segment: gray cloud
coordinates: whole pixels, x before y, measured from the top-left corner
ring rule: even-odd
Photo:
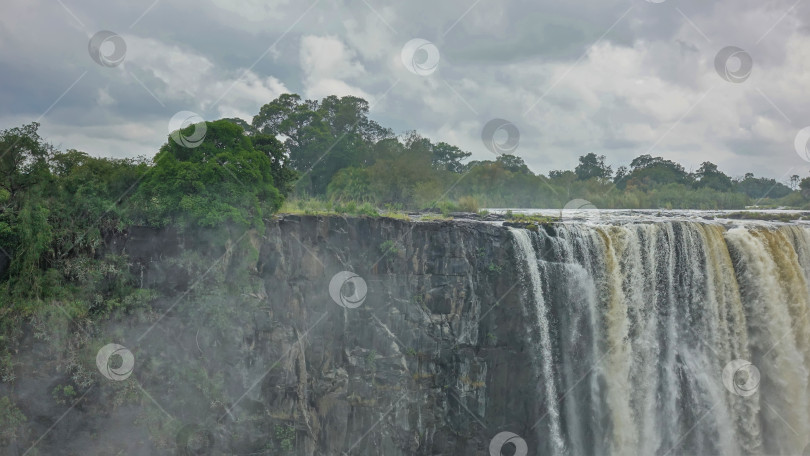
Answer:
[[[810,122],[802,95],[810,80],[809,6],[780,0],[763,4],[754,0],[688,1],[653,3],[644,1],[564,2],[518,0],[385,3],[376,1],[321,0],[315,3],[284,0],[239,2],[238,8],[225,0],[179,1],[142,2],[62,1],[66,8],[44,0],[7,0],[0,9],[0,64],[4,82],[0,90],[0,126],[6,128],[39,118],[82,74],[86,75],[42,118],[43,133],[55,143],[109,156],[153,155],[166,138],[168,121],[176,111],[191,110],[209,119],[235,115],[250,118],[260,106],[286,90],[310,96],[358,94],[370,99],[373,118],[400,131],[415,129],[435,140],[455,143],[473,152],[473,159],[491,159],[480,140],[480,128],[493,117],[511,120],[522,130],[518,152],[536,172],[574,166],[578,156],[591,151],[607,155],[610,162],[623,165],[640,153],[653,153],[688,165],[711,159],[732,175],[749,171],[780,178],[789,168],[806,169],[791,146],[796,132]],[[437,72],[425,77],[408,73],[399,60],[400,48],[413,37],[434,42],[442,54]],[[95,64],[86,51],[89,37],[102,28],[120,34],[128,44],[125,63],[112,69]],[[715,53],[727,45],[739,46],[750,54],[755,64],[750,78],[741,84],[726,83],[714,70]]]

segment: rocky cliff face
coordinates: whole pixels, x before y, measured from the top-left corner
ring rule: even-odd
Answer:
[[[29,421],[28,442],[5,448],[11,454],[22,454],[38,436],[44,435],[35,448],[42,454],[121,454],[488,455],[491,438],[503,430],[521,434],[532,448],[543,447],[531,427],[543,414],[534,365],[520,276],[514,261],[514,246],[507,228],[479,222],[413,222],[383,218],[287,216],[269,222],[264,235],[247,234],[256,255],[243,255],[227,245],[214,264],[195,269],[179,265],[176,256],[194,251],[199,240],[168,233],[131,230],[127,239],[111,239],[109,249],[126,254],[133,272],[145,289],[160,290],[159,297],[147,307],[93,326],[74,319],[60,324],[67,336],[41,338],[29,329],[15,350],[16,381],[0,384],[0,396],[9,395]],[[100,374],[95,364],[99,347],[113,341],[134,352],[134,369],[125,379]],[[248,271],[243,293],[220,293],[217,280],[228,283]],[[67,385],[76,389],[74,396],[63,392]]]
[[[810,228],[803,225],[761,223],[732,225],[675,220],[598,225],[570,223],[533,226],[531,231],[472,221],[403,221],[398,219],[287,216],[269,221],[264,231],[171,232],[136,229],[110,237],[94,263],[77,257],[52,272],[82,277],[93,293],[64,293],[68,298],[42,304],[19,329],[0,320],[0,450],[1,454],[130,455],[287,455],[798,454],[807,449],[810,357]]]
[[[522,431],[536,413],[530,356],[523,326],[524,316],[511,239],[504,228],[481,223],[447,222],[414,223],[388,219],[285,217],[272,226],[261,249],[258,270],[266,286],[268,303],[280,325],[262,330],[256,344],[265,347],[264,360],[286,357],[284,368],[267,377],[250,398],[274,410],[292,410],[300,431],[301,454],[488,454],[489,439],[501,430]],[[331,277],[342,271],[353,271],[367,283],[367,293],[360,307],[341,306],[328,294]],[[343,295],[355,295],[344,287]]]

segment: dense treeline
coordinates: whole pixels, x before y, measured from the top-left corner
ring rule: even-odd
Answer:
[[[105,239],[131,225],[164,226],[171,225],[179,230],[220,227],[263,228],[262,219],[278,210],[295,174],[287,167],[281,144],[275,138],[258,135],[248,138],[242,128],[226,120],[205,123],[205,140],[195,148],[184,147],[180,142],[169,139],[151,161],[144,158],[124,159],[98,158],[76,150],[58,151],[39,136],[37,123],[0,132],[0,262],[0,310],[5,302],[16,305],[61,293],[71,296],[71,277],[77,274],[87,280],[86,284],[103,282],[92,278],[106,268],[119,269],[116,265],[90,265],[94,260],[107,261],[95,257]],[[90,295],[102,293],[90,287],[75,286]],[[189,126],[182,134],[191,135],[197,126]]]
[[[422,209],[462,202],[461,207],[514,207],[559,208],[574,198],[587,199],[599,208],[655,208],[738,209],[749,205],[806,207],[808,201],[800,195],[800,176],[792,176],[790,186],[768,178],[757,178],[751,173],[734,180],[707,161],[696,172],[688,172],[678,163],[644,154],[614,172],[605,162],[605,157],[590,153],[581,156],[577,167],[572,171],[551,170],[547,176],[533,173],[519,156],[503,154],[491,160],[464,162],[471,154],[445,142],[434,143],[412,131],[398,137],[368,117],[368,103],[357,97],[328,97],[321,101],[303,100],[297,95],[286,94],[265,105],[250,124],[238,120],[249,135],[267,135],[283,139],[284,154],[300,177],[295,188],[296,196],[323,199],[334,203],[363,202],[381,206]],[[810,177],[801,181],[801,188],[810,191]]]

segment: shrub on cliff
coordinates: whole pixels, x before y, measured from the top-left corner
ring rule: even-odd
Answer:
[[[175,224],[181,228],[195,227],[212,227],[224,224],[263,227],[262,218],[277,210],[282,202],[282,197],[274,184],[272,163],[267,154],[255,148],[240,126],[226,120],[205,123],[205,138],[199,143],[187,148],[188,143],[170,138],[153,159],[154,164],[139,187],[134,199],[139,211],[136,217],[151,225]],[[200,126],[191,126],[179,132],[181,137],[190,138]]]

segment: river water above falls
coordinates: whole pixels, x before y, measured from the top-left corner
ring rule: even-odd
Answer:
[[[810,437],[810,323],[810,226],[766,223],[728,224],[696,222],[687,210],[671,218],[659,218],[653,223],[627,223],[622,214],[590,216],[591,223],[554,224],[536,230],[510,228],[523,283],[525,308],[536,358],[531,363],[536,374],[538,396],[545,398],[542,417],[532,430],[551,454],[802,454]]]

